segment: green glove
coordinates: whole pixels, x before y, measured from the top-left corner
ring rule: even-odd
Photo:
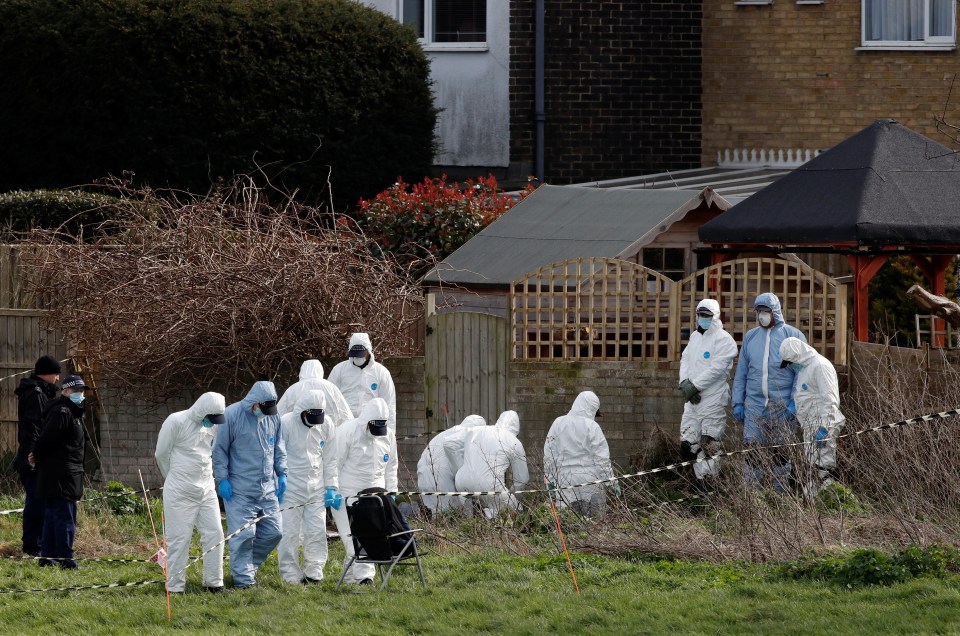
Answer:
[[[687,378],[680,382],[678,388],[683,394],[685,401],[691,401],[695,396],[699,397],[699,389]],[[696,402],[700,402],[698,398]]]

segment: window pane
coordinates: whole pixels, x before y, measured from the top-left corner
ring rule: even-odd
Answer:
[[[683,271],[685,268],[685,250],[682,248],[669,248],[665,250],[665,259],[664,270],[676,270]]]
[[[954,0],[930,0],[930,36],[953,36],[954,24],[953,10],[952,12]]]
[[[424,38],[424,13],[423,8],[424,0],[403,0],[402,11],[402,23],[406,25],[410,25],[415,29],[418,38]]]
[[[486,42],[486,0],[434,0],[434,42]]]
[[[867,41],[922,41],[924,37],[924,12],[926,0],[864,0],[864,6],[865,36]]]
[[[659,270],[663,269],[663,250],[655,248],[644,248],[642,251],[642,265],[647,268],[659,271]]]

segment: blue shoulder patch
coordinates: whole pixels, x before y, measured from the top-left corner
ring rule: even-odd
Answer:
[[[703,358],[708,359],[709,359],[711,354],[710,353],[709,351],[705,351],[703,354]]]
[[[807,386],[804,382],[801,386],[802,390],[807,390],[808,387]]]
[[[383,457],[383,461],[386,462],[390,461],[389,460],[389,453],[385,453]]]
[[[372,383],[371,386],[371,390],[376,391],[378,387],[378,384],[376,383]]]

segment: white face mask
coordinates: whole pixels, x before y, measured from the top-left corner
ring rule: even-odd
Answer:
[[[770,326],[773,320],[771,312],[758,312],[758,321],[761,326],[766,327]]]
[[[352,357],[351,360],[352,364],[357,367],[362,367],[366,362],[366,361],[365,357]]]

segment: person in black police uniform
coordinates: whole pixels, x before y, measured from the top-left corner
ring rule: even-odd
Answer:
[[[18,448],[14,461],[14,468],[18,473],[25,492],[25,502],[22,517],[22,537],[23,553],[32,556],[39,556],[44,514],[43,498],[36,494],[36,472],[27,459],[41,430],[43,410],[56,396],[61,369],[60,363],[53,357],[46,355],[36,361],[33,373],[28,378],[23,378],[15,392],[18,402]]]
[[[62,382],[62,396],[50,403],[45,412],[43,426],[29,458],[37,467],[37,493],[45,499],[45,513],[41,545],[40,566],[57,564],[66,569],[77,569],[77,563],[74,559],[73,545],[76,529],[76,504],[82,498],[84,469],[84,455],[86,440],[83,406],[85,383],[79,375],[69,375]]]

